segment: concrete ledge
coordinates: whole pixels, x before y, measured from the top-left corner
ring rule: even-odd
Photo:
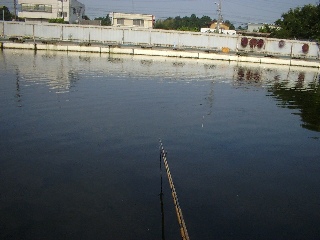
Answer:
[[[35,47],[33,43],[32,44],[24,43],[14,43],[7,42],[3,43],[3,48],[19,49],[35,49]]]
[[[238,61],[238,56],[230,55],[221,54],[215,53],[206,53],[200,52],[199,55],[199,59],[209,59],[214,60],[231,61]]]
[[[186,58],[199,58],[199,53],[197,52],[180,51],[171,51],[175,53],[177,57]]]
[[[200,52],[199,55],[199,59],[215,59],[215,55],[217,54],[213,53],[204,53]]]
[[[144,55],[155,56],[172,57],[179,57],[179,55],[176,51],[168,50],[155,50],[139,49],[135,49],[135,55]]]
[[[0,48],[4,49],[8,48],[15,49],[47,50],[54,51],[87,52],[97,53],[118,54],[136,55],[155,56],[171,57],[182,58],[189,58],[202,59],[239,62],[243,62],[263,64],[271,64],[291,66],[296,66],[316,68],[320,69],[320,61],[315,59],[313,60],[290,59],[288,58],[283,59],[277,58],[254,56],[242,56],[225,54],[213,53],[207,53],[199,50],[199,52],[195,51],[182,51],[169,49],[163,49],[139,48],[124,47],[108,46],[100,47],[102,46],[89,46],[69,45],[65,44],[61,45],[54,44],[32,43],[1,42],[0,42]]]
[[[48,45],[46,44],[39,44],[38,42],[37,46],[37,50],[48,50],[47,47],[48,49]]]
[[[238,61],[245,62],[260,63],[261,63],[261,58],[255,57],[239,56],[238,57]]]
[[[49,50],[54,51],[68,51],[68,46],[59,45],[45,44],[37,44],[37,50],[47,50],[51,51]]]
[[[109,47],[101,47],[100,52],[103,53],[110,53],[110,51]]]
[[[226,55],[220,54],[222,55],[218,54],[213,54],[215,58],[213,59],[215,60],[230,61],[230,55]]]
[[[320,68],[320,63],[318,62],[313,62],[302,60],[298,60],[292,59],[291,62],[291,66],[300,66],[307,67]]]
[[[68,47],[68,51],[83,52],[93,52],[98,53],[96,52],[100,53],[100,47],[84,46],[75,46],[71,45],[69,46]]]
[[[178,51],[176,50],[163,50],[165,51],[161,51],[161,56],[173,57],[184,58],[197,58],[198,60],[199,56],[199,53],[197,52]]]
[[[134,49],[126,48],[110,48],[110,53],[117,54],[124,54],[133,55],[134,53]]]
[[[290,59],[283,59],[271,58],[267,58],[263,57],[265,58],[261,58],[261,63],[271,64],[284,65],[290,65]]]

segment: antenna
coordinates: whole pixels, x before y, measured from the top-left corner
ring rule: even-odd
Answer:
[[[217,27],[216,27],[218,34],[220,30],[220,22],[221,24],[223,20],[221,8],[221,0],[219,0],[219,3],[215,2],[215,3],[218,7],[217,13],[218,12]]]

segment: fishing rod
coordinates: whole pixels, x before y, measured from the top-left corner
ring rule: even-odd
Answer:
[[[179,225],[180,229],[181,236],[183,240],[190,240],[187,229],[180,206],[177,194],[175,188],[172,178],[171,174],[167,160],[167,154],[164,149],[163,145],[160,139],[159,138],[160,146],[160,158],[163,160],[164,164],[167,174],[169,183],[171,190],[175,208]],[[161,195],[162,193],[162,184],[161,186]]]
[[[164,212],[163,195],[164,195],[163,192],[163,185],[162,168],[162,163],[161,165],[162,155],[160,151],[160,154],[160,182],[161,182],[160,189],[160,195],[159,193],[160,199],[161,208],[162,224],[162,240],[165,240],[165,236],[164,219]]]

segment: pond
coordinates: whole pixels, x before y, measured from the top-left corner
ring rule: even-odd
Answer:
[[[163,181],[163,210],[165,239],[180,239],[180,233],[170,188],[164,166],[160,175],[159,138],[163,143],[190,239],[315,239],[319,238],[320,204],[320,94],[318,69],[186,59],[81,53],[19,51],[6,49],[0,53],[0,239],[162,239],[162,221],[160,196],[162,175]]]

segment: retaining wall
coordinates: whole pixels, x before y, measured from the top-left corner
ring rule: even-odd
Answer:
[[[133,46],[120,47],[114,46],[80,46],[73,43],[67,44],[49,44],[25,42],[26,43],[15,43],[6,41],[0,44],[1,49],[21,49],[42,50],[57,51],[80,52],[102,53],[113,54],[139,55],[152,56],[157,56],[181,58],[208,59],[206,60],[219,60],[233,62],[242,62],[264,64],[271,64],[282,65],[297,66],[317,68],[320,69],[320,62],[317,60],[302,60],[286,58],[287,59],[279,58],[274,58],[259,56],[241,56],[233,54],[210,53],[203,51],[185,51],[175,50],[168,48],[156,49],[144,49],[139,47]]]
[[[239,54],[260,54],[274,56],[281,56],[294,58],[319,59],[319,44],[314,42],[266,38],[247,37],[238,35],[229,35],[209,33],[174,31],[151,29],[110,27],[81,25],[38,23],[0,21],[0,34],[6,37],[29,37],[34,39],[49,40],[70,41],[106,43],[110,43],[128,45],[146,45],[162,47],[170,47],[182,49],[201,49],[211,51],[222,51],[223,48],[228,52],[236,52]]]

